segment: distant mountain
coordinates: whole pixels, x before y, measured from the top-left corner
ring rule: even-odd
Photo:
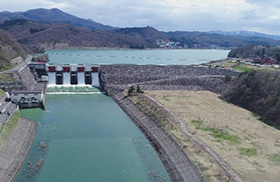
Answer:
[[[280,36],[267,35],[261,33],[245,31],[231,32],[216,31],[206,32],[197,32],[180,31],[170,32],[161,32],[154,28],[149,26],[145,27],[123,28],[115,28],[98,23],[91,20],[82,19],[64,12],[58,9],[34,9],[24,12],[0,12],[0,29],[8,31],[13,35],[18,42],[36,52],[41,52],[47,49],[62,48],[66,49],[72,47],[78,48],[91,47],[97,47],[102,48],[106,47],[117,48],[134,48],[138,49],[149,48],[183,48],[206,49],[231,49],[248,45],[262,45],[274,47],[280,45]]]
[[[225,35],[221,33],[217,32],[211,32],[213,33],[207,32],[192,32],[180,31],[176,31],[174,32],[167,32],[166,34],[170,36],[173,41],[177,41],[178,42],[185,47],[192,48],[225,48],[232,49],[232,48],[244,46],[249,45],[257,45],[276,46],[280,45],[280,40],[276,40],[271,38],[259,37],[246,36],[234,35]]]
[[[223,35],[231,36],[235,36],[252,37],[260,37],[273,39],[278,40],[280,40],[280,36],[276,35],[273,35],[267,34],[251,31],[243,31],[245,30],[237,31],[222,31],[217,30],[213,31],[210,31],[206,33],[212,34],[215,33]]]
[[[23,12],[11,12],[3,11],[5,12],[0,12],[0,22],[2,22],[12,20],[22,19],[33,20],[42,22],[55,23],[62,23],[60,22],[66,23],[85,28],[93,29],[94,30],[98,29],[99,30],[110,30],[114,29],[113,27],[101,24],[89,19],[88,20],[80,18],[77,17],[64,12],[58,9],[45,9],[39,8],[41,9],[35,9]]]
[[[140,38],[153,45],[155,45],[159,40],[168,41],[170,40],[170,37],[166,34],[162,32],[161,32],[154,28],[149,26],[143,28],[142,27],[128,28],[121,28],[114,31],[114,32],[126,35]]]
[[[139,28],[138,27],[136,32],[134,28],[130,31],[129,29],[121,29],[113,31],[97,30],[93,30],[87,29],[64,23],[57,23],[53,24],[28,20],[14,20],[8,21],[0,25],[0,29],[3,29],[8,31],[16,38],[18,42],[30,48],[35,52],[42,52],[46,49],[64,48],[65,49],[72,47],[77,48],[93,47],[112,48],[157,48],[156,42],[157,38],[161,38],[167,41],[167,36],[164,34],[151,27]]]

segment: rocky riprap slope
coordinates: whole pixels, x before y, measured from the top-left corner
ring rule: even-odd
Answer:
[[[227,86],[223,80],[226,75],[231,76],[235,76],[239,75],[235,71],[224,69],[211,68],[198,66],[168,66],[146,65],[103,65],[102,68],[105,72],[108,87],[111,87],[121,89],[127,89],[131,85],[140,85],[143,90],[208,90],[217,93],[221,93]]]
[[[4,146],[0,151],[0,181],[10,182],[14,179],[18,171],[22,165],[32,145],[34,138],[35,138],[36,130],[38,123],[36,122],[21,118],[18,124],[13,133],[10,137],[7,142]]]

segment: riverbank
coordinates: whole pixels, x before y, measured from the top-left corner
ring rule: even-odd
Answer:
[[[128,89],[132,85],[139,85],[142,90],[191,90],[195,91],[200,90],[208,90],[216,93],[220,93],[229,86],[225,82],[225,76],[238,76],[237,72],[228,69],[210,68],[202,66],[167,66],[145,65],[107,65],[102,66],[107,80],[108,93],[119,105],[124,111],[145,135],[152,145],[165,166],[166,169],[169,174],[172,181],[201,181],[202,178],[188,157],[179,146],[171,137],[168,133],[161,128],[153,119],[149,117],[136,105],[128,98],[124,96],[121,92]]]
[[[33,121],[27,120],[29,119],[20,118],[19,122],[12,134],[3,147],[0,151],[0,178],[2,181],[9,182],[13,180],[21,167],[25,159],[26,158],[31,147],[36,134],[36,130],[38,123]]]
[[[192,163],[189,159],[176,143],[165,131],[160,128],[161,127],[148,117],[135,105],[126,97],[121,93],[117,91],[110,90],[111,97],[116,101],[123,110],[143,133],[149,141],[158,155],[170,177],[171,181],[176,182],[186,181],[199,182],[203,182],[202,178]]]
[[[219,99],[219,95],[208,91],[145,91],[145,95],[133,96],[129,98],[136,100],[150,98],[162,108],[164,115],[167,111],[172,112],[178,122],[171,122],[175,120],[169,120],[163,124],[172,137],[177,141],[193,162],[199,166],[200,170],[207,179],[206,181],[236,181],[233,176],[229,173],[225,164],[238,174],[241,179],[245,181],[277,181],[279,178],[279,165],[280,153],[279,143],[280,131],[263,123],[251,112],[231,104]],[[202,141],[207,146],[206,153],[202,150],[203,146],[197,142],[202,147],[196,147],[190,139],[195,137]],[[141,108],[147,108],[151,108],[149,100],[145,103],[141,104]],[[223,173],[216,167],[221,166],[228,174]],[[213,155],[210,150],[214,151],[217,155]],[[219,165],[215,164],[215,160],[218,161]],[[145,107],[146,103],[149,107]],[[224,162],[217,158],[221,158]]]

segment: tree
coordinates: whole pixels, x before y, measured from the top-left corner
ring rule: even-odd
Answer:
[[[275,56],[277,63],[278,64],[280,64],[280,51],[278,51]]]
[[[131,86],[130,86],[128,91],[128,95],[131,95],[135,90],[135,86],[133,85]]]
[[[137,87],[136,92],[139,93],[144,93],[144,90],[143,92],[138,84]]]

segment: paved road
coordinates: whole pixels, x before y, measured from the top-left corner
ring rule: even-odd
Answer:
[[[6,123],[9,118],[10,114],[14,112],[18,109],[17,106],[9,101],[6,101],[7,95],[5,94],[1,96],[0,97],[0,124]]]

